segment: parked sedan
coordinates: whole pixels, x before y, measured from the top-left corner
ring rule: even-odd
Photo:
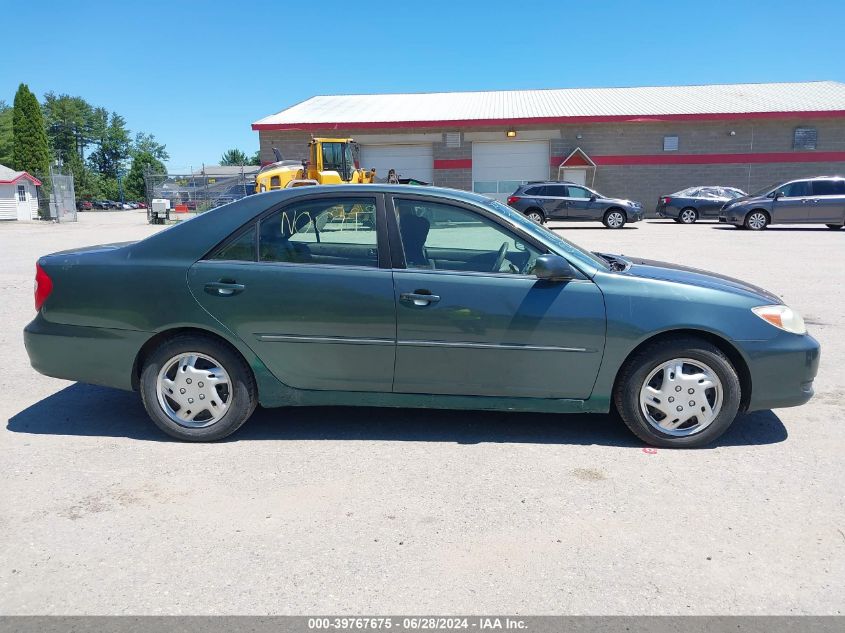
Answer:
[[[508,205],[524,214],[539,225],[549,220],[582,221],[600,221],[608,228],[619,229],[629,222],[637,222],[643,218],[642,204],[634,201],[606,197],[588,187],[566,182],[553,181],[544,183],[536,182],[521,185],[507,200]]]
[[[752,230],[763,230],[770,224],[800,224],[813,223],[826,224],[829,229],[840,230],[845,224],[845,177],[838,176],[794,180],[774,187],[769,187],[749,196],[740,197],[725,204],[720,212],[719,221]]]
[[[689,187],[688,188],[669,195],[660,197],[656,210],[658,217],[670,218],[681,224],[692,224],[701,219],[717,219],[724,204],[737,198],[748,195],[743,191],[732,187],[713,186]]]
[[[469,192],[406,185],[332,186],[287,189],[252,195],[137,242],[83,248],[41,257],[36,265],[35,318],[24,330],[25,343],[33,368],[49,376],[138,391],[151,419],[165,432],[182,440],[207,441],[227,437],[245,422],[259,403],[264,406],[342,405],[597,413],[616,409],[633,432],[649,444],[672,447],[701,446],[719,437],[742,411],[801,405],[812,396],[820,345],[807,333],[801,317],[773,294],[742,281],[676,265],[586,251],[502,204]],[[375,218],[375,232],[346,219],[365,212]]]

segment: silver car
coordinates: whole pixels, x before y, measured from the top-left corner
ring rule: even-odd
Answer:
[[[816,223],[825,224],[830,228],[836,230],[841,229],[845,223],[845,176],[826,176],[813,178],[793,180],[774,187],[769,187],[751,195],[742,197],[728,202],[723,206],[718,221],[753,230],[763,230],[770,224],[805,223]]]

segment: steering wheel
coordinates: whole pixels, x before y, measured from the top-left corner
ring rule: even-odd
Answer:
[[[499,272],[503,263],[504,263],[507,254],[508,248],[508,242],[503,242],[500,248],[494,265],[491,272]]]

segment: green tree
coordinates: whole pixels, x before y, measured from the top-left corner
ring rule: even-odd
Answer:
[[[103,116],[104,110],[98,108],[94,113],[96,132],[99,136],[97,140],[98,147],[89,157],[89,161],[93,168],[106,178],[115,179],[130,156],[131,143],[130,134],[126,127],[125,119],[121,116],[114,112],[109,115]]]
[[[41,178],[46,178],[51,160],[51,154],[43,117],[37,98],[29,89],[27,85],[21,83],[15,97],[12,125],[13,131],[13,154],[12,165],[14,169],[26,171]]]
[[[247,156],[244,152],[238,149],[228,149],[222,156],[220,162],[220,166],[237,166],[250,164],[249,158]]]
[[[166,150],[166,146],[157,142],[154,135],[139,132],[135,135],[135,139],[131,148],[130,153],[134,159],[137,154],[146,153],[151,155],[159,161],[165,161],[169,160],[169,155]]]
[[[13,134],[12,129],[13,109],[4,101],[0,100],[0,164],[11,167],[13,160]]]
[[[131,167],[127,175],[123,181],[125,196],[127,200],[140,200],[144,198],[146,193],[144,177],[144,172],[149,172],[159,174],[167,174],[166,166],[150,152],[142,151],[134,154]]]
[[[252,156],[249,162],[249,164],[255,166],[259,166],[261,165],[260,154],[260,150],[256,150],[256,151]]]
[[[79,155],[80,160],[84,160],[85,150],[93,141],[93,130],[95,121],[93,107],[81,97],[74,97],[67,95],[57,95],[49,91],[44,98],[43,111],[49,140],[52,148],[57,156],[67,163],[73,154]]]

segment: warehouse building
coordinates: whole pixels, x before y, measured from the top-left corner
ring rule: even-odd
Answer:
[[[659,196],[695,185],[727,185],[751,191],[794,177],[845,173],[845,83],[822,82],[408,94],[316,96],[252,124],[259,134],[261,161],[272,162],[274,146],[280,149],[285,159],[305,159],[310,136],[353,137],[360,145],[360,164],[384,178],[391,167],[403,177],[412,177],[438,185],[470,190],[503,200],[521,183],[533,180],[567,180],[592,186],[605,195],[635,199],[651,209]]]

